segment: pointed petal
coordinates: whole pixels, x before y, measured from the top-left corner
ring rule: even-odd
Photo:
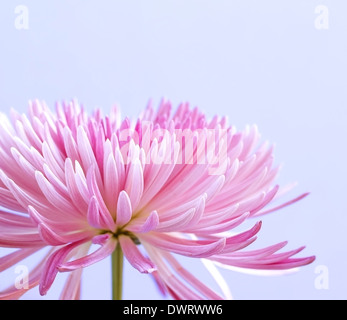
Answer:
[[[1,272],[11,267],[20,261],[31,255],[41,249],[42,248],[36,247],[33,248],[26,248],[17,250],[0,258],[0,272]]]
[[[63,263],[58,266],[59,271],[63,272],[77,270],[75,269],[83,268],[87,267],[95,263],[104,259],[110,255],[111,255],[114,250],[115,250],[117,243],[116,239],[112,238],[109,234],[107,241],[98,249],[90,254],[75,260]]]
[[[88,208],[87,217],[88,223],[93,227],[100,229],[104,229],[114,231],[115,226],[114,222],[112,218],[108,213],[105,215],[102,210],[101,211],[96,197],[94,195],[90,200]]]
[[[167,260],[171,265],[176,272],[186,281],[191,285],[200,293],[204,295],[207,299],[212,300],[220,300],[223,298],[220,296],[212,290],[188,271],[184,268],[182,266],[171,254],[165,254],[165,257]]]
[[[118,227],[122,226],[126,224],[131,220],[132,214],[132,207],[130,199],[126,191],[121,191],[118,198],[117,206],[117,210],[116,223]]]
[[[76,210],[74,207],[67,199],[57,192],[56,188],[54,188],[52,184],[46,179],[42,173],[43,172],[36,171],[35,174],[36,180],[42,192],[50,203],[58,209],[67,212],[75,212]]]
[[[127,230],[128,230],[135,233],[147,233],[156,229],[159,223],[159,216],[157,212],[158,211],[152,211],[145,221],[144,222],[141,218],[137,218],[131,221],[131,223],[127,226]]]
[[[168,251],[187,256],[192,257],[201,258],[208,257],[221,252],[225,246],[226,240],[225,238],[216,239],[210,240],[192,240],[181,238],[175,237],[168,234],[164,234],[153,232],[149,234],[137,234],[141,241],[144,241],[158,248]]]
[[[94,166],[88,170],[87,176],[87,180],[88,188],[94,200],[92,201],[96,201],[99,211],[98,209],[100,216],[100,222],[102,222],[104,227],[102,227],[113,231],[115,227],[115,224],[113,219],[105,203],[97,184]]]
[[[143,193],[144,187],[143,171],[141,163],[139,159],[137,159],[133,162],[131,162],[129,171],[126,180],[125,186],[125,190],[129,196],[132,206],[133,209],[135,210],[140,201],[141,198]]]
[[[153,263],[149,258],[145,258],[137,247],[132,240],[128,237],[124,236],[120,236],[119,239],[120,244],[125,257],[126,257],[130,264],[140,272],[143,273],[151,273],[156,270],[156,267]]]
[[[41,295],[45,295],[50,288],[58,272],[58,266],[61,265],[64,260],[71,251],[83,243],[82,241],[78,242],[72,243],[61,248],[57,250],[49,256],[44,266],[40,282],[39,289]]]
[[[276,211],[292,204],[304,198],[309,195],[309,193],[305,193],[291,200],[273,208],[263,211],[258,212],[253,215],[255,217],[262,215],[263,215]]]
[[[71,199],[75,206],[82,215],[84,215],[87,210],[88,206],[88,204],[83,196],[83,192],[78,186],[77,181],[76,183],[76,178],[71,159],[67,158],[65,162],[65,178],[67,189]]]
[[[196,212],[196,208],[192,208],[186,212],[181,215],[179,215],[170,219],[166,219],[166,221],[161,220],[156,230],[156,231],[161,232],[175,232],[183,230],[188,226],[190,222],[193,218]]]
[[[117,170],[116,162],[113,155],[114,154],[110,154],[104,166],[104,174],[105,196],[105,202],[107,206],[113,217],[114,219],[115,217],[116,210],[117,208],[117,204],[116,199],[118,198],[120,185],[119,184],[119,176]]]

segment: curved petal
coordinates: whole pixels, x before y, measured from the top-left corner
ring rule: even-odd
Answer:
[[[102,191],[99,188],[99,186],[96,179],[96,174],[95,172],[99,170],[94,168],[96,167],[94,166],[93,166],[88,170],[87,175],[87,183],[89,191],[93,199],[97,203],[99,210],[100,217],[103,224],[103,228],[105,228],[109,230],[114,231],[115,227],[115,224],[112,216],[107,207],[105,203],[102,195]]]
[[[87,215],[88,223],[92,226],[99,229],[104,229],[114,231],[115,227],[115,224],[111,216],[108,212],[104,212],[100,207],[97,199],[96,196],[92,196],[89,203]]]
[[[52,251],[51,249],[45,256],[44,258],[40,260],[40,261],[33,270],[29,272],[30,276],[28,279],[29,280],[27,288],[23,287],[24,288],[17,288],[15,284],[9,287],[5,290],[0,292],[0,300],[13,300],[18,299],[29,290],[35,287],[39,284],[44,266],[44,262],[50,254]]]
[[[129,237],[124,236],[120,236],[119,239],[120,244],[124,255],[132,266],[142,273],[151,273],[156,270],[156,266],[154,265],[152,261],[147,258],[145,258],[137,247]]]
[[[117,207],[116,223],[118,227],[122,226],[126,224],[131,220],[132,214],[132,206],[131,201],[126,191],[122,190],[124,191],[121,191],[118,198]]]
[[[59,265],[58,266],[59,271],[64,272],[68,271],[72,271],[80,268],[84,268],[104,259],[110,255],[111,255],[114,250],[115,250],[117,243],[116,239],[109,236],[109,239],[98,249],[92,253],[90,254],[75,260],[63,263]]]
[[[159,216],[157,212],[158,211],[152,211],[145,221],[139,218],[136,218],[136,220],[132,220],[130,224],[127,226],[127,230],[128,230],[135,233],[147,233],[156,229],[159,223]]]
[[[85,242],[80,241],[78,242],[72,243],[61,248],[57,250],[49,256],[45,264],[40,281],[39,290],[41,295],[45,295],[51,286],[58,272],[58,266],[61,265],[64,260],[71,251],[79,246]]]
[[[142,234],[138,235],[139,239],[153,245],[154,246],[161,249],[172,252],[191,257],[202,258],[210,256],[221,252],[225,246],[227,240],[224,238],[209,240],[193,240],[175,237],[167,234],[162,234],[153,232],[150,234]]]
[[[7,269],[29,256],[41,249],[40,247],[36,247],[32,248],[26,248],[17,250],[0,258],[0,272],[1,272]]]
[[[219,300],[223,299],[222,297],[212,290],[202,282],[199,280],[192,274],[184,268],[182,266],[171,254],[166,254],[165,257],[170,264],[177,273],[179,275],[187,282],[195,288],[198,292],[202,294],[206,297],[211,300]]]

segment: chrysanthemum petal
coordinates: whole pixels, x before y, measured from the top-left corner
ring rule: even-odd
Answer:
[[[137,247],[134,243],[129,237],[121,236],[119,238],[119,242],[123,251],[124,255],[132,266],[140,272],[143,273],[151,273],[156,270],[156,267],[154,263],[149,259],[143,256],[139,249]]]
[[[20,229],[16,232],[4,232],[0,233],[0,246],[7,248],[28,248],[43,247],[45,244],[36,228],[31,228],[33,229],[29,229],[23,230]]]
[[[61,210],[67,212],[75,212],[76,210],[72,204],[65,198],[57,192],[50,182],[46,179],[42,173],[43,172],[36,171],[35,175],[37,182],[46,198],[52,205]]]
[[[149,216],[145,219],[142,219],[142,217],[137,217],[136,219],[132,220],[130,224],[127,226],[127,230],[128,230],[135,233],[147,233],[156,229],[158,225],[160,220],[157,211],[152,211]]]
[[[41,275],[44,263],[43,263],[46,256],[45,258],[41,260],[38,264],[33,270],[29,272],[28,283],[27,283],[23,286],[18,287],[16,284],[12,285],[3,291],[0,291],[0,300],[16,300],[18,299],[31,289],[39,285]]]
[[[222,251],[225,246],[226,240],[225,238],[218,239],[212,240],[196,240],[198,241],[174,237],[168,234],[162,234],[154,232],[151,234],[144,234],[138,235],[140,239],[145,241],[149,243],[158,248],[168,251],[191,257],[202,258],[211,256],[218,253]]]
[[[20,261],[31,255],[41,249],[40,247],[31,247],[27,248],[21,249],[15,251],[0,258],[0,272],[1,272],[5,270],[14,265]]]
[[[143,171],[142,166],[138,158],[137,160],[132,161],[130,165],[129,171],[127,176],[126,183],[124,188],[125,190],[129,196],[131,202],[132,208],[136,208],[140,201],[141,197],[143,193],[144,184],[143,177]]]
[[[92,196],[89,203],[87,215],[87,218],[90,225],[96,228],[110,230],[114,231],[115,227],[115,224],[112,218],[108,212],[104,212],[100,207],[97,199],[96,196]]]
[[[299,196],[291,200],[280,205],[267,210],[258,212],[253,215],[254,216],[258,216],[263,215],[279,210],[296,202],[304,198],[310,194],[308,193],[304,193]]]
[[[117,206],[117,210],[116,223],[118,227],[122,226],[126,224],[131,220],[132,214],[132,206],[131,201],[126,191],[122,190],[124,191],[121,191],[118,198]]]
[[[74,173],[73,165],[71,161],[71,159],[67,158],[65,162],[65,177],[67,189],[69,193],[70,197],[71,200],[77,209],[77,211],[81,213],[84,217],[85,216],[88,208],[88,202],[86,202],[86,199],[87,187],[82,188],[78,185],[75,172]]]
[[[199,280],[192,274],[184,268],[182,266],[171,254],[166,254],[165,257],[167,260],[177,273],[179,275],[186,281],[192,285],[197,291],[204,295],[207,299],[216,300],[220,300],[223,298],[222,297],[212,290],[202,282]]]
[[[51,254],[48,258],[45,264],[40,281],[39,289],[41,295],[45,295],[51,286],[58,272],[58,266],[62,264],[64,260],[71,251],[85,242],[75,242],[62,247]]]
[[[120,188],[122,187],[119,182],[119,177],[116,162],[112,153],[107,158],[106,162],[104,166],[104,183],[107,188],[105,188],[105,202],[111,214],[114,219],[116,216],[117,205],[117,201],[119,194]]]
[[[100,248],[88,255],[87,255],[75,260],[63,263],[59,265],[58,266],[59,271],[64,272],[68,271],[72,271],[80,268],[84,268],[93,264],[101,260],[102,260],[111,254],[115,250],[117,243],[116,239],[112,238],[108,235],[108,240],[103,244],[102,244]]]

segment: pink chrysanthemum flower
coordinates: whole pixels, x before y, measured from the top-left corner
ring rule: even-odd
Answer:
[[[151,273],[163,292],[177,299],[211,299],[230,298],[218,274],[214,274],[227,297],[216,293],[181,265],[176,255],[201,258],[212,267],[217,264],[240,268],[267,270],[292,269],[312,262],[314,257],[293,257],[304,248],[284,252],[285,241],[262,249],[245,250],[256,238],[262,222],[256,222],[251,229],[235,234],[230,232],[249,218],[265,214],[302,198],[305,194],[287,203],[271,209],[265,207],[278,195],[279,186],[273,184],[278,170],[273,167],[272,147],[265,143],[258,146],[259,135],[256,126],[239,133],[227,124],[226,119],[215,117],[210,121],[196,108],[192,110],[184,103],[172,115],[170,102],[163,101],[156,113],[150,105],[133,125],[127,118],[122,121],[116,108],[112,109],[109,116],[103,117],[99,110],[90,116],[74,101],[68,104],[58,105],[54,114],[44,104],[36,101],[30,104],[28,116],[11,111],[12,122],[4,114],[0,116],[0,247],[17,249],[0,259],[0,272],[45,248],[47,252],[30,273],[28,288],[10,287],[0,293],[2,299],[16,299],[38,284],[41,295],[47,294],[58,272],[70,272],[61,295],[62,299],[79,299],[82,269],[111,255],[115,274],[121,274],[123,254],[132,266],[143,273]],[[121,298],[120,277],[113,277],[114,298]],[[100,245],[94,251],[92,244]]]

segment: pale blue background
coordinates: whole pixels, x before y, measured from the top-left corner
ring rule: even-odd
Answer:
[[[347,299],[346,203],[347,169],[346,159],[347,57],[347,2],[322,0],[260,1],[233,0],[109,1],[64,0],[38,1],[6,1],[0,3],[0,109],[5,113],[12,107],[25,112],[28,99],[40,98],[53,106],[55,101],[77,97],[89,111],[98,106],[106,111],[116,102],[121,105],[123,113],[134,116],[145,106],[150,97],[157,104],[163,96],[171,99],[174,105],[187,100],[203,109],[210,117],[215,114],[228,115],[231,122],[241,129],[247,124],[257,124],[263,137],[276,144],[275,154],[276,164],[285,163],[278,181],[282,184],[298,180],[299,186],[291,193],[292,197],[309,190],[312,194],[303,201],[265,218],[258,245],[268,245],[287,239],[291,249],[306,244],[305,255],[317,255],[317,261],[294,275],[273,278],[245,275],[232,272],[223,272],[236,299]],[[109,259],[84,271],[82,299],[110,299]],[[125,299],[156,299],[161,297],[149,277],[138,274],[127,265],[125,277]],[[17,30],[14,25],[15,17],[14,8],[20,4],[28,5],[29,13],[29,30]],[[316,30],[314,23],[316,18],[315,7],[322,4],[329,8],[329,30]],[[327,266],[329,273],[329,290],[318,290],[315,286],[316,268],[321,265]],[[58,281],[46,297],[52,299],[58,297],[62,282]],[[39,297],[36,290],[25,297],[32,300]],[[7,279],[17,276],[11,268],[6,274]],[[198,263],[190,266],[199,274]],[[0,275],[0,282],[4,281],[4,275]]]

